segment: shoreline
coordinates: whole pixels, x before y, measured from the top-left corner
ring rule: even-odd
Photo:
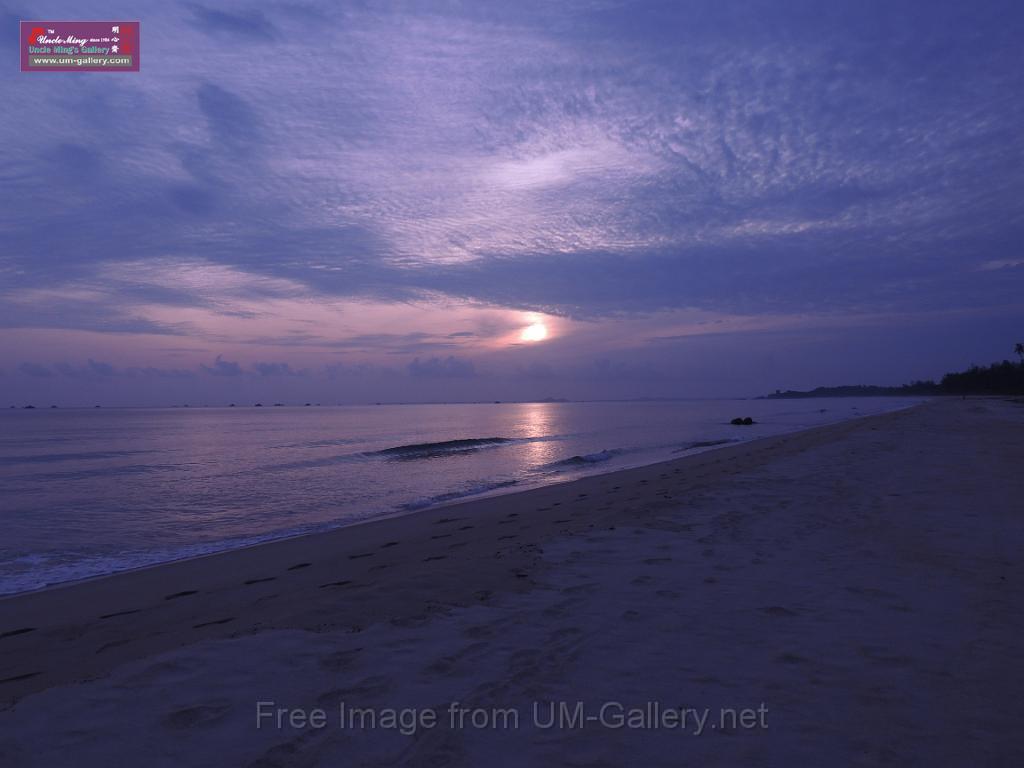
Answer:
[[[196,554],[191,554],[87,576],[49,583],[32,589],[0,593],[0,603],[15,598],[78,585],[113,577],[132,574],[155,568],[212,557],[312,536],[318,536],[376,522],[426,513],[458,505],[518,494],[590,479],[591,478],[666,464],[730,448],[734,448],[787,435],[793,435],[859,420],[894,413],[927,405],[930,399],[879,413],[847,416],[832,422],[751,439],[739,439],[716,445],[685,450],[682,455],[659,459],[651,462],[597,471],[569,479],[557,479],[550,482],[518,487],[514,484],[505,489],[498,488],[414,509],[398,508],[349,521],[327,523],[309,530],[294,532],[268,533],[265,538],[236,546],[230,546]],[[215,547],[224,542],[214,542],[210,546]]]
[[[841,764],[901,762],[1014,764],[1024,747],[1017,728],[1024,709],[1014,685],[1024,671],[1024,565],[1017,555],[1024,545],[1022,407],[1011,401],[937,402],[765,438],[662,463],[460,504],[9,598],[0,603],[0,763],[46,766],[71,753],[81,764],[146,763],[154,765],[417,764],[566,764],[661,764],[681,747],[696,764]],[[537,701],[642,704],[712,710],[765,708],[764,727],[685,740],[672,730],[619,730],[603,727],[481,731],[459,725],[405,735],[373,728],[312,730],[287,723],[260,729],[255,719],[258,701],[291,711],[409,708],[442,713],[452,704],[528,712]]]
[[[716,474],[722,463],[733,462],[730,472],[766,461],[773,453],[829,441],[934,405],[928,402],[897,410],[868,415],[720,447],[658,463],[597,474],[565,482],[449,504],[297,536],[0,597],[0,651],[0,708],[46,687],[105,674],[116,662],[145,656],[190,642],[277,627],[329,626],[335,622],[310,622],[309,611],[285,606],[262,607],[242,626],[235,615],[246,612],[266,594],[281,595],[266,588],[287,577],[287,586],[298,589],[374,591],[376,577],[373,564],[384,551],[404,549],[410,560],[390,565],[412,580],[436,557],[445,567],[444,591],[455,589],[459,601],[472,602],[479,589],[465,589],[451,583],[463,580],[455,557],[433,543],[441,541],[436,526],[465,521],[473,532],[478,547],[505,547],[504,526],[532,508],[530,531],[537,544],[563,532],[577,533],[605,525],[621,516],[623,509],[613,510],[611,502],[589,510],[585,520],[547,514],[556,507],[579,504],[581,494],[588,499],[634,483],[646,484],[668,473]],[[520,574],[538,563],[530,552],[504,551],[500,568],[477,557],[474,563],[488,590],[496,586],[518,591],[532,582]],[[68,650],[52,645],[53,658],[26,659],[46,634],[68,637],[67,625],[90,627],[93,641]],[[171,626],[140,639],[123,641],[123,627],[141,615]],[[379,619],[386,611],[369,611],[369,618]],[[108,653],[113,642],[120,650],[116,657]]]

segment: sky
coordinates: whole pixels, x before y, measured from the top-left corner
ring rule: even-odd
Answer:
[[[40,2],[22,5],[0,2],[0,90],[0,404],[134,405],[523,399],[752,396],[781,389],[852,383],[897,384],[1007,357],[1024,334],[1024,10],[1020,2],[815,2],[562,0],[555,2]],[[16,64],[18,19],[140,19],[140,73],[20,73]]]

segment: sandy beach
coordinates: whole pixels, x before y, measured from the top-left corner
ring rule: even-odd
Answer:
[[[0,764],[13,766],[104,765],[205,766],[476,765],[1019,765],[1024,759],[1024,616],[1024,505],[1024,405],[997,399],[943,400],[901,411],[732,446],[664,463],[446,507],[0,600]]]

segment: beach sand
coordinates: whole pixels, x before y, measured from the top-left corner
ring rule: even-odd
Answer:
[[[1024,563],[1024,406],[1001,399],[947,400],[565,484],[467,503],[0,600],[0,765],[284,766],[965,765],[1024,765]],[[341,705],[373,711],[377,727],[348,727]],[[409,709],[418,720],[416,727],[391,727],[387,711]],[[570,721],[547,728],[551,705],[563,704]],[[322,728],[300,719],[324,711]],[[687,710],[682,726],[664,711]]]

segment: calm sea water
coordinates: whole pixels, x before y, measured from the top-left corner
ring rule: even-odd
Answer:
[[[483,494],[506,492],[654,462],[709,448],[711,443],[749,439],[911,405],[904,397],[829,400],[413,405],[293,408],[0,410],[0,593],[10,593],[331,527]],[[752,427],[733,427],[727,421],[736,415],[752,415],[759,423]]]

